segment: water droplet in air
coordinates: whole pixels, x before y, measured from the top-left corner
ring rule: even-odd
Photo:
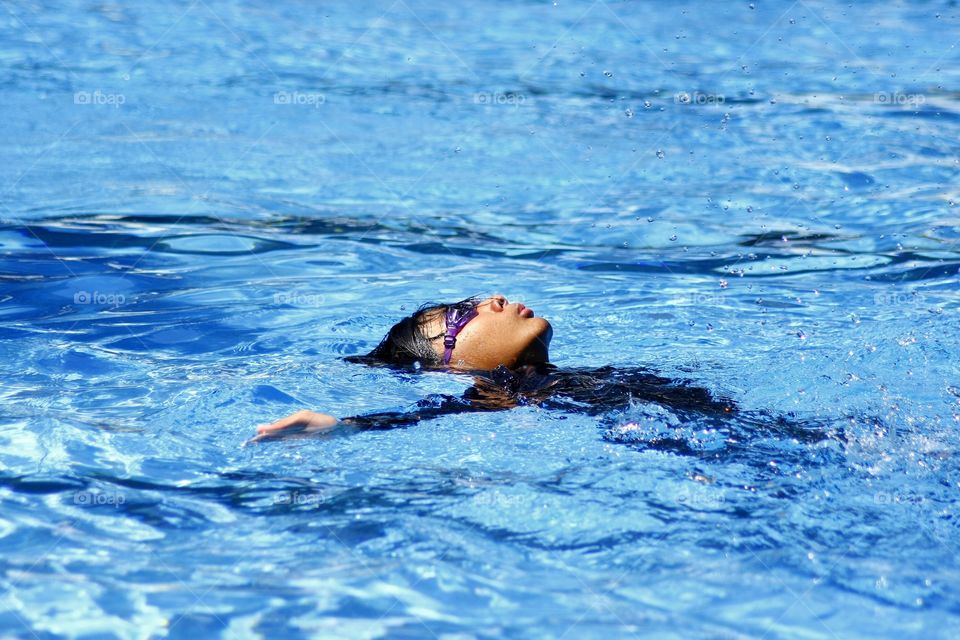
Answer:
[[[751,3],[749,5],[749,9],[751,9],[751,10],[755,9],[755,4]]]
[[[603,72],[606,77],[611,77],[613,76],[612,72],[608,71],[605,71]]]
[[[656,156],[660,159],[664,159],[665,155],[663,151],[661,150],[657,150],[656,152]]]
[[[673,235],[668,239],[672,242],[678,240],[677,235]]]
[[[633,110],[628,108],[628,109],[625,110],[625,114],[627,118],[631,118],[635,115],[634,114]]]
[[[728,281],[723,279],[719,280],[719,285],[721,289],[726,289],[728,286]]]
[[[652,103],[648,100],[643,101],[643,105],[645,109],[649,109],[652,107]]]
[[[653,222],[654,220],[654,218],[652,217],[648,217],[647,220],[647,222]]]

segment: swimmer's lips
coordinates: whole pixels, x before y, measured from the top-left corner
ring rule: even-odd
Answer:
[[[534,313],[532,309],[528,308],[521,303],[517,303],[518,314],[523,317],[530,318],[534,317]]]

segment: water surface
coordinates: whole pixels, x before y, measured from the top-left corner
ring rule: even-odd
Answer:
[[[960,630],[957,505],[960,386],[957,357],[960,90],[955,3],[574,3],[249,3],[215,0],[156,5],[18,1],[0,11],[0,158],[0,417],[0,628],[14,637],[847,638],[956,637]],[[460,394],[471,381],[458,375],[397,375],[346,363],[340,357],[369,350],[395,320],[422,304],[496,291],[522,300],[555,325],[552,357],[559,366],[647,366],[732,397],[745,409],[792,417],[804,430],[710,426],[645,402],[598,417],[526,407],[507,412],[444,417],[407,429],[242,448],[257,424],[305,407],[340,415],[408,407],[429,393]]]

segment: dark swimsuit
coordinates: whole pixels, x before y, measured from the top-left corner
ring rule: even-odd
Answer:
[[[608,366],[594,369],[582,368],[562,370],[548,364],[535,366],[529,365],[512,371],[502,366],[490,372],[474,372],[475,383],[459,397],[442,394],[431,395],[418,402],[410,411],[373,413],[344,418],[341,422],[363,429],[387,429],[411,425],[423,420],[445,415],[481,411],[498,411],[526,405],[593,415],[628,407],[631,401],[651,402],[665,406],[681,418],[726,416],[738,412],[735,404],[729,399],[715,397],[705,389],[691,385],[686,380],[673,380],[656,375],[646,368],[616,368]]]
[[[602,438],[616,443],[701,458],[729,457],[771,472],[768,464],[774,455],[786,468],[817,463],[840,453],[845,439],[844,424],[850,417],[829,419],[799,418],[791,413],[775,414],[762,410],[743,410],[731,400],[694,385],[689,380],[664,378],[643,367],[619,368],[614,367],[559,369],[551,364],[510,369],[503,367],[485,372],[473,372],[474,384],[460,396],[433,394],[419,401],[410,410],[372,413],[343,419],[341,423],[362,430],[379,430],[410,426],[427,419],[466,412],[501,411],[524,405],[583,415],[597,416],[597,425],[603,428]],[[783,443],[818,445],[783,447]],[[829,446],[828,440],[834,440],[840,447]]]

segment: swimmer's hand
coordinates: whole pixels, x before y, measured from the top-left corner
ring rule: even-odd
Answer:
[[[271,439],[282,438],[289,435],[331,431],[338,423],[338,419],[331,415],[303,410],[269,424],[257,426],[257,435],[247,442],[251,443]]]

